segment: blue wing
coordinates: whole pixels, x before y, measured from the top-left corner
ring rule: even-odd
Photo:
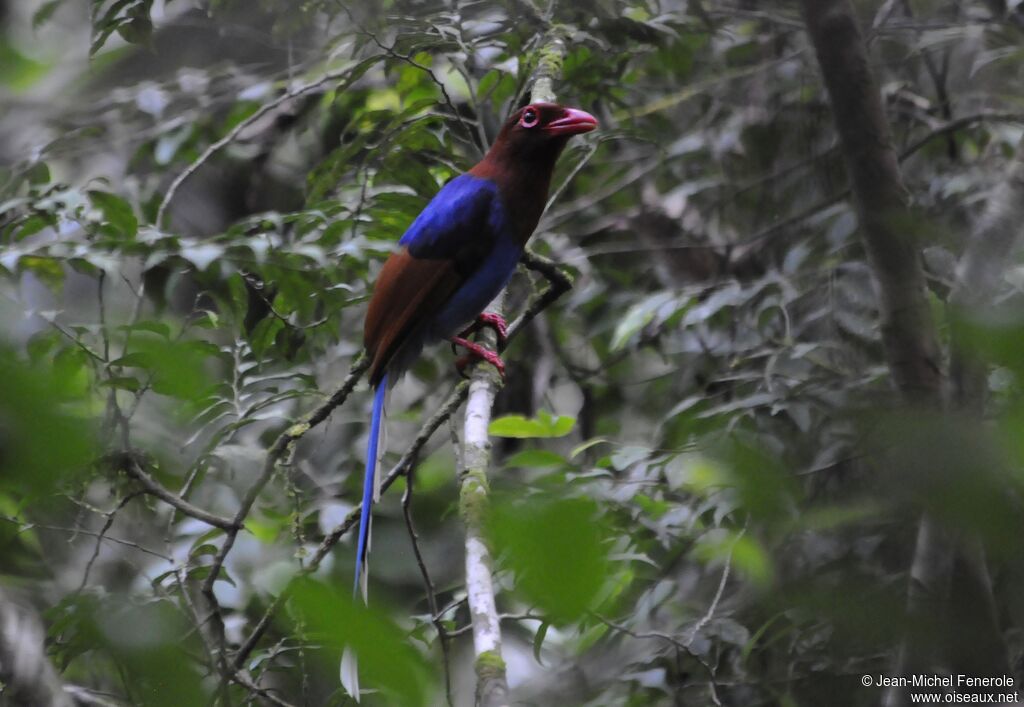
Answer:
[[[475,266],[479,263],[468,263],[489,251],[502,224],[495,222],[495,211],[504,211],[498,207],[497,187],[494,182],[464,173],[452,180],[441,189],[418,216],[400,240],[400,245],[406,246],[413,257],[428,259],[452,259],[462,264]]]

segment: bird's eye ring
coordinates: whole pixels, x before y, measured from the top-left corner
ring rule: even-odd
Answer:
[[[537,125],[539,121],[538,113],[532,108],[528,108],[522,112],[520,123],[523,128],[531,128]]]

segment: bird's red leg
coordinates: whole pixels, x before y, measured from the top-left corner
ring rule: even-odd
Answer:
[[[450,340],[453,345],[462,347],[467,350],[467,354],[457,359],[455,366],[461,375],[464,375],[463,370],[475,359],[482,360],[494,366],[503,379],[505,378],[505,366],[499,355],[495,352],[480,345],[461,337],[454,337]]]
[[[485,312],[478,315],[475,321],[468,327],[459,334],[459,338],[467,338],[483,327],[491,328],[496,333],[498,349],[503,350],[506,344],[508,334],[506,321],[500,314]]]
[[[491,328],[495,333],[497,338],[497,351],[503,351],[507,343],[508,333],[508,326],[506,321],[500,314],[485,312],[478,315],[475,321],[458,335],[461,339],[467,339],[482,328],[485,327]],[[455,353],[455,345],[453,342],[452,347],[453,353]]]
[[[504,349],[507,342],[508,334],[508,326],[506,320],[500,315],[495,313],[486,312],[479,314],[474,325],[477,329],[484,327],[489,327],[494,331],[497,337],[497,349],[500,351]]]

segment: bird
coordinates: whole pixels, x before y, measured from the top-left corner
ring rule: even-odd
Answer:
[[[471,333],[484,326],[496,330],[499,351],[507,334],[506,322],[498,315],[482,312],[510,279],[546,204],[555,163],[570,137],[597,129],[598,121],[589,112],[548,102],[534,102],[513,112],[480,162],[444,185],[411,224],[383,266],[375,282],[364,322],[364,346],[370,360],[369,381],[374,390],[357,545],[353,597],[361,591],[366,602],[366,567],[373,503],[378,500],[380,479],[377,473],[386,392],[429,344],[446,340],[468,352],[455,363],[460,373],[474,359],[488,362],[504,377],[505,367],[498,353],[469,340]]]

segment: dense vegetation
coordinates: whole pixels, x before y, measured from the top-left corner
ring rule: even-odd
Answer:
[[[550,204],[531,246],[540,259],[513,279],[506,306],[514,318],[563,272],[573,289],[538,305],[505,352],[510,374],[495,403],[488,528],[512,703],[544,705],[879,705],[885,692],[860,676],[916,671],[1020,676],[1024,616],[1022,399],[1022,272],[1014,248],[1024,222],[1024,4],[997,0],[864,0],[854,4],[898,160],[906,207],[889,222],[923,262],[928,312],[910,323],[939,344],[929,392],[907,384],[893,342],[909,332],[886,329],[885,262],[864,250],[865,193],[848,175],[858,167],[836,122],[799,3],[683,0],[280,2],[241,0],[0,0],[0,624],[0,669],[12,704],[75,703],[120,705],[341,704],[351,701],[337,678],[342,645],[357,649],[366,704],[472,704],[476,680],[463,568],[465,508],[459,509],[461,412],[443,406],[459,382],[446,347],[430,350],[392,393],[385,469],[397,470],[375,516],[370,610],[349,600],[369,398],[357,364],[367,292],[384,257],[431,195],[481,156],[501,120],[528,95],[537,65],[550,62],[559,99],[594,113],[602,129],[572,143],[560,163]],[[922,552],[919,526],[941,538],[939,560]],[[922,611],[910,566],[934,579]]]

